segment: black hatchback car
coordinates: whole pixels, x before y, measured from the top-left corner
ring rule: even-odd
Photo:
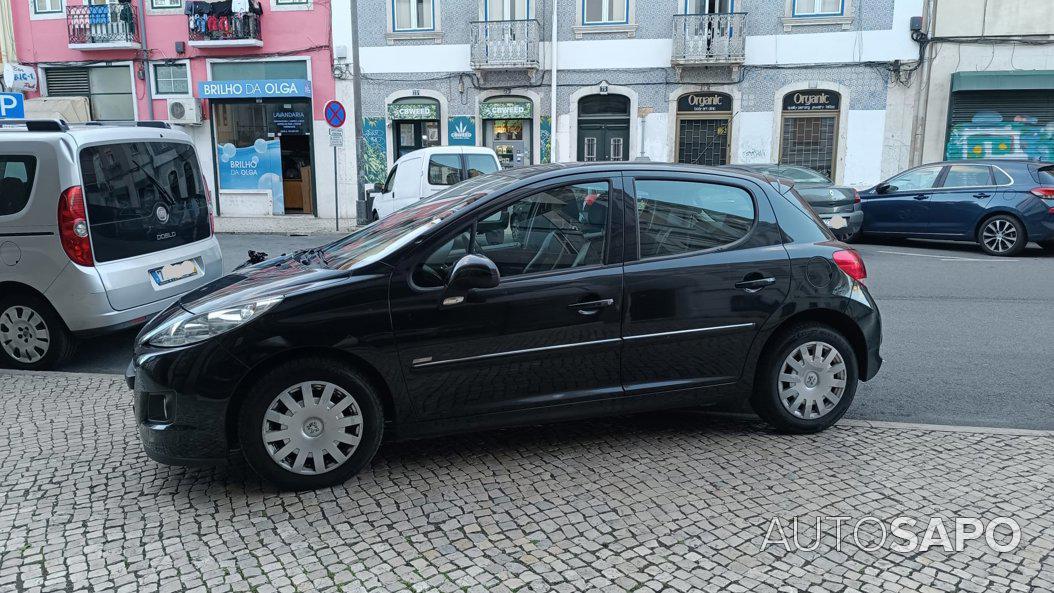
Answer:
[[[719,169],[646,163],[538,165],[468,180],[325,246],[249,265],[188,295],[153,319],[139,334],[127,379],[133,388],[139,431],[149,457],[169,465],[220,461],[237,448],[265,479],[287,488],[313,488],[340,483],[366,466],[383,437],[417,437],[463,430],[655,409],[701,406],[747,396],[756,411],[779,430],[810,433],[830,426],[847,410],[859,382],[875,376],[880,366],[880,315],[864,284],[865,268],[857,253],[835,239],[791,189],[773,178]]]

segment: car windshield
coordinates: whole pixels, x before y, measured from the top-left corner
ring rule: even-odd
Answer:
[[[776,165],[762,168],[764,173],[775,176],[787,178],[797,182],[810,183],[831,183],[830,179],[817,172],[807,168],[794,166]]]
[[[338,269],[348,269],[357,264],[379,260],[424,233],[429,229],[508,182],[505,177],[488,175],[479,177],[457,184],[426,199],[419,201],[321,248],[323,264]]]

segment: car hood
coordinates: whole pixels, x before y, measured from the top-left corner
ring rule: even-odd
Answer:
[[[181,307],[194,314],[276,296],[287,296],[292,293],[298,292],[317,284],[349,276],[352,272],[345,270],[335,270],[301,263],[293,258],[286,256],[251,266],[244,267],[184,295],[179,301]]]
[[[794,184],[794,188],[810,205],[817,206],[839,206],[852,204],[855,200],[853,189],[849,187],[817,183],[803,183],[799,182]]]

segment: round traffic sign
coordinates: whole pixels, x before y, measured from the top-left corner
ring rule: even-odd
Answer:
[[[324,109],[324,114],[326,122],[332,127],[337,128],[341,127],[345,123],[347,115],[345,108],[339,101],[333,100],[327,102]]]

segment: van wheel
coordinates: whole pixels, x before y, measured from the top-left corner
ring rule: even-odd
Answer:
[[[853,348],[843,336],[827,326],[816,324],[806,324],[792,327],[776,336],[761,359],[751,402],[753,408],[761,417],[780,431],[790,433],[810,433],[822,431],[837,422],[844,414],[853,400],[859,379],[857,362]]]
[[[1014,256],[1020,254],[1025,248],[1028,241],[1023,224],[1015,217],[1008,215],[996,215],[983,222],[978,232],[977,239],[981,247],[987,254],[997,256]]]
[[[375,390],[366,378],[336,361],[321,356],[287,362],[270,371],[250,388],[238,419],[238,436],[244,456],[249,464],[261,477],[283,489],[302,490],[339,485],[357,473],[369,463],[379,448],[383,431],[383,410]]]
[[[0,365],[21,370],[47,370],[53,368],[71,356],[75,345],[74,339],[59,316],[49,304],[41,299],[30,295],[15,295],[8,297],[0,298]]]

